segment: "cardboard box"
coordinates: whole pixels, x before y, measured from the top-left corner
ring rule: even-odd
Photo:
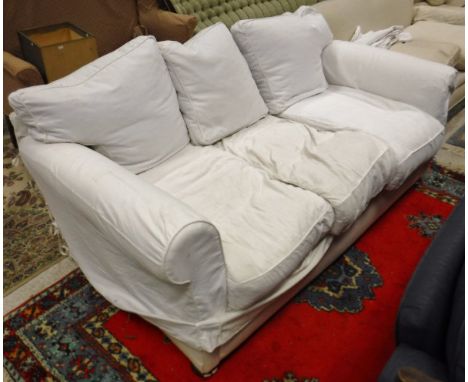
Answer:
[[[35,65],[40,71],[46,82],[50,82],[63,77],[97,58],[97,49],[96,40],[93,36],[70,23],[62,23],[54,25],[26,30],[18,33],[23,54],[25,59]]]

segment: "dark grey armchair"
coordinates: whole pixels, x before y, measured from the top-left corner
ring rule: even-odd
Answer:
[[[440,381],[457,382],[464,382],[464,342],[465,324],[464,301],[464,268],[465,260],[464,237],[464,200],[462,200],[442,228],[419,264],[408,285],[401,303],[396,325],[396,337],[397,347],[386,365],[379,378],[379,382],[392,382],[399,381],[398,374],[400,369],[409,367],[419,370],[427,376]]]

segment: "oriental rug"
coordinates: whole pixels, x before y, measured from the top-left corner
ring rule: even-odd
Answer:
[[[338,260],[303,290],[227,359],[209,381],[286,382],[352,382],[375,381],[394,348],[394,325],[401,296],[418,262],[433,238],[464,193],[464,179],[436,165],[432,165],[420,182],[407,193]],[[135,315],[121,311],[104,300],[88,283],[81,272],[76,270],[4,317],[4,366],[14,381],[202,381],[192,371],[189,362],[161,332]]]

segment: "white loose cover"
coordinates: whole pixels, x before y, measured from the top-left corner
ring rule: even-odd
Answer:
[[[281,117],[309,124],[317,129],[333,131],[347,130],[352,129],[370,134],[379,138],[392,149],[397,161],[393,176],[386,189],[397,189],[411,173],[419,166],[434,156],[442,143],[444,134],[444,126],[434,118],[412,106],[391,100],[359,90],[345,87],[331,86],[326,91],[319,95],[301,101],[286,110]]]
[[[28,136],[19,140],[19,149],[24,162],[38,184],[70,248],[71,254],[94,287],[110,302],[121,309],[138,314],[173,337],[196,349],[211,352],[231,338],[257,316],[268,303],[295,285],[315,267],[330,246],[333,237],[327,235],[320,240],[332,224],[333,214],[331,207],[321,198],[309,192],[275,182],[236,158],[223,160],[228,154],[189,145],[161,165],[137,176],[92,150],[77,144],[61,143],[52,145],[39,142]],[[179,229],[187,232],[193,241],[173,255],[183,254],[181,263],[174,262],[168,267],[156,260],[165,253],[157,248],[170,248]],[[203,232],[190,232],[197,222],[208,222],[207,216],[212,216],[223,231],[223,243],[216,239],[217,233],[207,225],[202,227]],[[168,189],[173,187],[186,201],[178,199],[150,183],[151,179]],[[178,170],[188,175],[186,182],[178,178],[173,181],[168,173]],[[166,277],[164,270],[180,270],[175,277]],[[247,305],[246,309],[235,309],[228,301],[228,287],[232,305]],[[195,161],[201,154],[209,163]],[[203,171],[211,166],[213,177]],[[212,237],[208,243],[197,239]],[[183,187],[192,187],[186,193]],[[190,280],[184,281],[184,273]]]
[[[325,199],[332,205],[335,213],[335,219],[332,230],[332,234],[339,234],[357,219],[367,206],[370,200],[383,189],[391,177],[395,166],[395,160],[391,151],[385,143],[368,134],[354,131],[341,131],[335,132],[319,131],[310,126],[272,116],[269,116],[252,126],[224,139],[221,144],[224,149],[244,159],[252,165],[268,172],[272,177],[281,181],[313,192]]]
[[[400,53],[344,41],[334,41],[324,49],[322,57],[325,75],[327,80],[330,85],[344,86],[353,88],[412,105],[430,114],[443,123],[446,122],[448,107],[452,91],[454,90],[457,71],[449,66]]]
[[[213,223],[220,233],[226,263],[229,307],[236,310],[247,308],[265,297],[294,271],[323,236],[330,230],[334,216],[330,205],[320,197],[311,192],[271,179],[262,171],[254,168],[238,157],[217,148],[209,147],[203,148],[189,145],[166,163],[140,175],[171,195],[189,206]]]
[[[248,63],[261,94],[271,114],[278,114],[294,103],[309,96],[322,92],[327,86],[327,82],[324,76],[321,57],[323,48],[332,41],[332,34],[323,16],[318,13],[310,7],[302,6],[294,13],[287,12],[279,16],[237,21],[230,29],[235,40]]]
[[[20,89],[9,96],[10,103],[18,116],[27,127],[31,136],[36,140],[47,143],[72,142],[94,147],[97,151],[135,173],[141,172],[163,161],[186,145],[189,140],[185,124],[179,110],[176,94],[164,61],[159,51],[155,38],[151,36],[143,36],[134,39],[113,52],[101,57],[67,76],[50,84]]]
[[[188,128],[191,140],[194,144],[203,145],[209,145],[255,122],[266,115],[268,110],[261,96],[246,62],[233,39],[231,34],[225,25],[220,22],[203,30],[184,44],[173,41],[165,41],[158,43],[176,88],[181,111]]]

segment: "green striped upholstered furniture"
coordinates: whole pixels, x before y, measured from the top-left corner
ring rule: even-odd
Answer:
[[[293,12],[302,5],[310,5],[315,4],[318,0],[171,0],[176,12],[181,14],[194,15],[198,18],[197,32],[217,22],[222,22],[229,27],[237,21],[242,19],[257,18],[279,15],[285,12],[289,11]]]

